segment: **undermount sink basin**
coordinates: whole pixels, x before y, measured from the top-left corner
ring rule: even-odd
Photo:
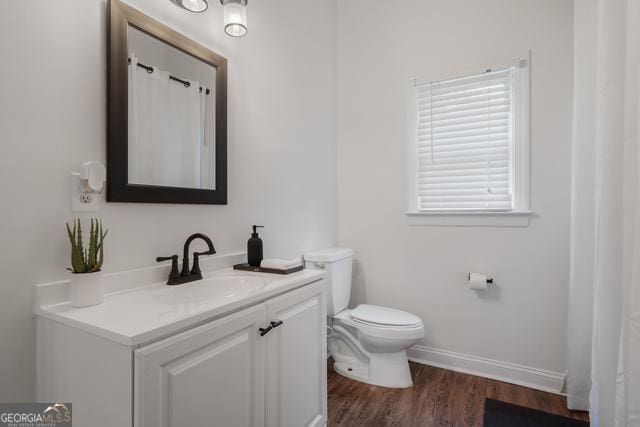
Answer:
[[[271,282],[270,279],[253,276],[227,275],[229,276],[213,276],[202,280],[181,285],[168,286],[162,294],[158,296],[159,299],[170,304],[178,304],[206,302],[216,299],[222,300],[242,298],[253,293],[260,291]]]
[[[234,293],[241,292],[252,292],[263,288],[271,282],[270,279],[262,277],[250,276],[231,275],[227,276],[216,276],[202,280],[201,285],[209,284],[216,287],[220,290],[229,291]]]

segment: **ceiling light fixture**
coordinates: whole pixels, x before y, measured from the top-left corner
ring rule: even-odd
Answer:
[[[197,13],[201,13],[207,10],[208,6],[208,0],[169,0],[178,6],[191,12]]]
[[[248,0],[220,0],[223,7],[224,19],[224,30],[229,36],[236,37],[243,37],[247,32],[247,26],[246,9]]]

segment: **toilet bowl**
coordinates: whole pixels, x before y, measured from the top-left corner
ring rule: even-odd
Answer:
[[[327,348],[334,361],[334,369],[341,375],[370,384],[394,388],[403,388],[413,386],[406,351],[410,347],[424,336],[424,327],[420,318],[410,313],[387,307],[365,304],[360,305],[353,309],[347,308],[350,295],[353,251],[342,248],[334,248],[305,254],[305,268],[325,269],[328,273],[328,295],[327,304],[329,317],[328,321]]]
[[[343,375],[370,384],[396,388],[405,388],[413,385],[407,358],[406,350],[424,336],[424,327],[422,321],[415,315],[386,307],[367,305],[359,305],[355,310],[346,309],[331,318],[331,329],[328,336],[328,349],[334,360],[334,370]],[[389,318],[389,314],[395,315],[396,319]],[[368,313],[364,317],[361,313]]]

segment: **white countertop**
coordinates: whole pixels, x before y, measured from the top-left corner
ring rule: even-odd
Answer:
[[[175,286],[168,286],[163,282],[122,290],[105,295],[104,303],[96,306],[83,308],[72,308],[68,302],[36,303],[34,310],[35,314],[103,337],[128,346],[139,346],[176,333],[199,324],[203,322],[260,302],[293,289],[323,279],[325,272],[318,270],[305,270],[285,276],[281,275],[234,271],[230,268],[206,273],[203,280]],[[215,283],[206,280],[228,275],[250,277],[261,277],[269,279],[269,283],[261,289],[236,296],[232,294],[221,297],[220,292],[216,293]]]

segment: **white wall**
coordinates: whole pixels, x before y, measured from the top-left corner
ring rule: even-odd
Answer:
[[[249,32],[244,39],[232,39],[223,34],[221,8],[216,1],[210,1],[210,10],[204,15],[189,14],[173,6],[168,0],[134,0],[130,3],[229,59],[229,206],[103,204],[99,213],[110,230],[106,246],[105,270],[112,271],[152,265],[156,256],[178,253],[185,238],[194,231],[211,235],[219,254],[245,248],[252,223],[264,224],[265,255],[286,257],[334,244],[337,238],[336,196],[335,81],[335,1],[288,0],[253,1],[248,8]],[[70,210],[69,174],[85,160],[106,158],[106,12],[104,0],[61,0],[0,3],[0,195],[0,401],[27,401],[34,398],[35,334],[31,312],[32,284],[64,278],[69,259],[64,224],[74,216]]]
[[[420,345],[446,351],[557,372],[565,371],[568,278],[569,272],[569,231],[572,87],[572,36],[573,4],[571,0],[407,0],[400,2],[361,0],[343,0],[338,3],[338,124],[339,244],[355,249],[361,262],[361,273],[354,282],[353,303],[367,302],[398,307],[418,314],[426,324],[426,335]],[[406,93],[410,80],[489,67],[520,55],[530,49],[532,53],[531,85],[532,204],[535,215],[528,228],[408,227],[405,215],[405,189]],[[498,288],[482,295],[464,288],[467,271],[492,272]]]

